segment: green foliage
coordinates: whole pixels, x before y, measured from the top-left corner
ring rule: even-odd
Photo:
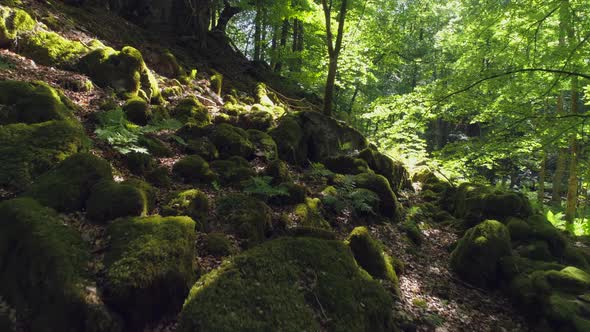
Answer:
[[[273,178],[269,176],[257,176],[249,179],[245,184],[243,190],[245,193],[259,197],[271,198],[278,196],[284,196],[289,194],[288,190],[283,185],[275,186],[271,184]]]
[[[271,210],[265,203],[253,197],[242,194],[229,194],[220,198],[217,202],[217,214],[221,219],[223,223],[222,227],[237,235],[246,242],[246,245],[252,246],[261,242],[266,236],[267,231],[271,228]]]
[[[378,212],[380,199],[378,195],[372,191],[357,187],[353,176],[347,175],[342,178],[337,182],[335,187],[327,187],[322,193],[322,202],[335,213],[340,214],[348,212],[352,212],[354,216],[358,217],[367,216],[375,216]]]

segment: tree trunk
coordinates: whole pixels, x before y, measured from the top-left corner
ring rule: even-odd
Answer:
[[[261,48],[262,26],[262,9],[261,2],[257,0],[256,7],[255,25],[254,40],[254,55],[253,57],[254,61],[260,61],[261,57]]]
[[[572,134],[570,141],[570,162],[569,167],[568,188],[566,210],[565,218],[566,222],[566,228],[573,229],[573,223],[576,213],[578,194],[578,174],[577,170],[578,158],[578,152],[577,131]],[[578,114],[578,80],[576,76],[572,78],[571,114]]]
[[[228,0],[225,0],[223,9],[219,15],[215,29],[220,31],[225,32],[228,24],[231,19],[234,16],[241,12],[241,9],[238,7],[232,7]]]
[[[275,72],[281,72],[283,64],[283,59],[282,59],[284,55],[283,52],[285,52],[285,48],[287,41],[289,30],[289,22],[286,18],[283,21],[280,40],[279,54],[275,68]]]
[[[326,29],[329,59],[329,66],[324,98],[323,114],[330,116],[332,114],[334,91],[339,55],[342,47],[342,43],[347,6],[347,0],[342,0],[338,21],[338,28],[335,45],[333,42],[333,35],[331,29],[331,13],[332,3],[328,4],[327,0],[322,0],[322,4],[324,12],[325,18]]]
[[[558,152],[556,168],[553,178],[552,183],[553,184],[552,191],[552,197],[551,201],[552,205],[557,207],[561,206],[562,185],[563,179],[565,175],[565,170],[567,162],[567,149],[558,148]],[[558,96],[557,105],[557,112],[558,116],[564,114],[564,110],[563,93]]]
[[[539,173],[537,200],[542,205],[544,201],[545,191],[545,181],[546,173],[547,155],[545,151],[543,151],[542,154],[542,158]]]

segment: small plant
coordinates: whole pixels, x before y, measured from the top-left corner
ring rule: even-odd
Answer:
[[[244,192],[248,194],[265,198],[269,198],[277,196],[285,196],[289,194],[287,188],[280,186],[273,186],[271,183],[273,178],[269,176],[261,176],[257,177],[253,177],[245,183]]]
[[[306,171],[306,176],[315,181],[321,181],[321,180],[329,177],[333,177],[335,173],[329,170],[321,163],[311,163],[310,166],[309,170]]]
[[[325,195],[322,199],[323,203],[335,212],[339,214],[349,210],[355,215],[375,215],[376,213],[374,207],[378,205],[379,201],[377,194],[365,189],[357,189],[353,176],[348,175],[343,177],[341,181],[336,185],[335,189]]]

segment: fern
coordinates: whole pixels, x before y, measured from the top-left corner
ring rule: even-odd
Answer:
[[[335,195],[327,195],[322,198],[323,203],[331,208],[335,213],[340,214],[346,211],[350,211],[357,215],[375,215],[376,213],[373,208],[380,200],[377,194],[371,192],[366,190],[358,190],[356,187],[353,176],[347,175],[336,185],[337,191]]]
[[[288,195],[288,191],[285,187],[279,186],[272,186],[271,182],[273,178],[269,176],[263,176],[259,177],[253,177],[247,181],[244,190],[244,192],[251,195],[254,195],[268,198],[278,196],[284,196]]]

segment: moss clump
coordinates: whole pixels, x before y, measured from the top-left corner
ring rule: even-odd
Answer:
[[[195,139],[192,139],[187,142],[186,148],[187,152],[193,154],[197,154],[202,157],[206,160],[210,161],[219,158],[219,153],[216,147],[206,138],[199,138]]]
[[[380,200],[379,203],[379,212],[383,215],[397,221],[400,219],[400,212],[401,208],[398,203],[397,198],[393,192],[386,178],[380,175],[368,173],[362,173],[354,176],[354,182],[357,187],[370,190],[377,194]]]
[[[396,192],[405,188],[411,188],[411,183],[409,179],[409,174],[402,162],[394,161],[386,155],[373,148],[370,147],[360,152],[358,157],[366,161],[369,167],[378,174],[382,175],[387,178],[392,188]]]
[[[289,230],[291,235],[295,237],[308,237],[321,239],[328,240],[337,240],[337,235],[331,230],[320,228],[302,226],[298,227],[294,227]]]
[[[255,150],[255,156],[262,157],[268,160],[273,160],[277,158],[278,153],[277,146],[272,137],[264,132],[255,129],[247,130],[249,140],[254,144]]]
[[[139,190],[145,195],[147,206],[146,212],[149,214],[156,208],[157,196],[158,190],[148,183],[139,179],[135,178],[131,178],[120,183],[124,185],[129,185],[134,187]]]
[[[85,279],[85,269],[89,256],[80,237],[73,229],[66,226],[54,210],[42,206],[31,198],[19,198],[0,203],[0,297],[15,309],[26,330],[37,331],[118,331],[106,311],[101,311],[99,305],[86,302],[83,288],[90,285]]]
[[[561,234],[559,230],[554,227],[546,218],[541,215],[536,215],[527,219],[528,224],[532,227],[532,234],[531,239],[537,239],[546,241],[552,254],[557,257],[561,257],[563,254],[567,246],[567,241],[565,237]]]
[[[126,101],[126,102],[123,106],[123,110],[127,119],[131,122],[138,125],[143,126],[147,125],[152,116],[152,112],[148,103],[144,100],[138,97],[136,97]]]
[[[284,190],[285,194],[268,197],[268,202],[273,205],[289,205],[296,204],[305,203],[307,190],[305,186],[291,182],[285,182],[278,185],[278,188]]]
[[[347,244],[351,249],[356,260],[359,265],[375,278],[388,280],[394,283],[397,288],[398,286],[398,279],[389,257],[384,251],[381,243],[371,237],[366,227],[356,227],[351,233],[347,239]]]
[[[168,100],[171,100],[182,95],[184,91],[182,87],[180,86],[170,86],[172,87],[167,87],[162,89],[161,93],[164,98]]]
[[[162,207],[161,211],[164,216],[180,216],[185,215],[191,217],[197,225],[199,229],[203,229],[204,224],[207,219],[209,210],[209,200],[206,194],[199,190],[194,189],[172,193],[168,199],[166,204]]]
[[[268,164],[265,170],[265,174],[273,178],[271,184],[277,185],[281,183],[290,181],[291,179],[287,163],[279,159],[277,159],[268,163]]]
[[[0,7],[0,47],[8,47],[22,34],[32,30],[35,27],[36,23],[26,12],[20,9],[15,9],[7,7]]]
[[[91,220],[97,222],[106,222],[121,217],[145,215],[147,212],[147,201],[146,194],[141,190],[131,185],[117,183],[110,180],[106,180],[98,183],[93,186],[88,200],[86,206],[87,217]]]
[[[134,48],[127,46],[118,52],[111,48],[98,48],[92,51],[81,59],[79,65],[79,69],[84,73],[90,76],[93,81],[99,86],[104,87],[111,87],[116,91],[125,94],[130,97],[137,96],[141,88],[142,94],[147,100],[158,101],[160,97],[160,94],[157,82],[147,67],[140,52]]]
[[[326,158],[322,162],[326,168],[333,172],[341,174],[353,174],[366,173],[370,171],[368,166],[366,162],[362,159],[356,158],[349,156],[334,156]]]
[[[421,245],[423,240],[423,235],[421,230],[416,222],[412,220],[408,220],[401,225],[401,228],[412,242],[417,245]]]
[[[70,212],[83,209],[88,198],[92,187],[101,180],[112,180],[112,174],[111,166],[106,160],[87,153],[80,153],[72,156],[65,160],[54,169],[48,172],[39,178],[26,194],[34,198],[44,205],[51,207],[61,212]]]
[[[509,218],[507,225],[510,235],[512,241],[523,241],[531,238],[532,233],[532,229],[529,224],[525,221],[521,219],[517,218]]]
[[[228,158],[232,156],[239,156],[248,159],[254,156],[255,147],[249,139],[247,132],[240,128],[238,128],[228,124],[219,124],[213,128],[208,137],[211,142],[215,145],[220,154],[220,158]]]
[[[206,107],[196,99],[191,97],[181,100],[178,104],[170,113],[172,117],[184,123],[190,122],[200,127],[205,126],[211,123],[211,119]]]
[[[214,172],[210,169],[209,165],[204,159],[197,155],[190,155],[183,158],[174,164],[173,169],[174,174],[188,183],[199,184],[208,184],[216,180],[216,176]]]
[[[155,67],[157,72],[166,77],[173,79],[179,79],[185,76],[185,72],[183,68],[179,64],[175,56],[168,50],[166,50],[160,54],[157,63]]]
[[[228,230],[236,234],[242,239],[246,241],[246,245],[253,245],[263,241],[271,226],[271,210],[265,203],[255,198],[242,194],[229,194],[220,198],[217,203],[217,213]]]
[[[216,173],[221,184],[233,186],[240,186],[242,182],[251,179],[256,173],[245,159],[240,157],[235,156],[225,160],[218,160],[210,162],[211,169]]]
[[[211,255],[218,257],[227,256],[233,253],[234,249],[230,240],[225,234],[221,233],[211,233],[206,235],[205,240],[205,244],[204,244],[206,252]]]
[[[299,226],[320,228],[329,229],[330,225],[324,218],[321,211],[321,202],[319,198],[306,198],[304,203],[296,205],[293,211],[293,220]]]
[[[54,120],[74,120],[72,112],[67,105],[71,102],[62,95],[45,83],[41,82],[34,82],[34,83],[15,81],[0,81],[0,102],[4,107],[0,108],[0,125],[20,123],[34,124]]]
[[[158,138],[149,136],[140,137],[138,142],[140,146],[144,147],[148,150],[149,154],[155,157],[170,157],[174,155],[173,151],[171,150],[169,146],[164,143],[163,141]]]
[[[273,114],[266,110],[253,110],[249,112],[241,112],[238,116],[238,125],[243,128],[263,131],[267,131],[273,125],[274,121]]]
[[[308,147],[305,139],[303,130],[296,116],[289,115],[284,117],[279,123],[277,127],[271,130],[269,133],[276,143],[278,150],[278,154],[281,159],[293,164],[303,164],[307,162]]]
[[[155,186],[160,187],[167,188],[172,184],[172,180],[168,168],[162,166],[154,169],[146,174],[146,180]]]
[[[254,248],[234,258],[220,268],[204,276],[193,286],[181,313],[178,331],[261,331],[270,330],[293,331],[390,331],[395,330],[391,309],[392,299],[381,286],[357,266],[349,250],[342,242],[308,238],[281,238]],[[331,318],[326,321],[322,317]]]
[[[499,281],[499,262],[502,257],[511,255],[510,236],[507,227],[495,220],[487,220],[475,227],[469,229],[453,251],[451,255],[451,268],[463,279],[477,286],[486,287],[493,287],[497,285]]]
[[[60,67],[69,69],[74,68],[80,58],[89,52],[89,48],[80,42],[76,41],[72,41],[65,38],[54,32],[40,31],[25,35],[19,43],[19,53],[27,57],[32,59],[36,62],[43,65]]]
[[[149,154],[137,152],[131,152],[127,154],[126,153],[125,158],[126,164],[128,168],[134,175],[143,176],[154,169],[156,167],[156,163],[154,159]]]
[[[180,308],[195,277],[193,261],[194,257],[195,224],[189,217],[166,217],[155,216],[146,217],[119,219],[109,226],[108,232],[111,237],[111,248],[105,257],[106,267],[104,295],[106,301],[113,309],[122,314],[126,321],[129,330],[141,330],[145,323],[157,320],[167,314],[176,313]]]

